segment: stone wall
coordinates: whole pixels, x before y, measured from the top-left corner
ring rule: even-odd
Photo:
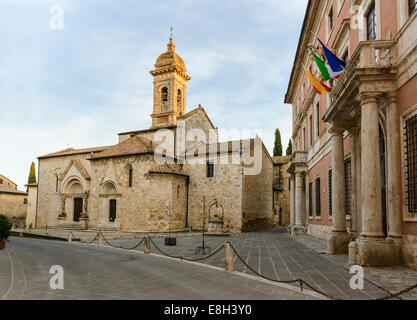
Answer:
[[[173,203],[173,214],[171,218],[171,229],[180,229],[185,227],[185,201],[186,177],[167,174],[147,174],[153,167],[154,163],[152,154],[119,158],[96,160],[92,162],[93,174],[91,184],[89,223],[89,227],[95,227],[99,226],[127,230],[144,230],[148,231],[163,230],[168,230],[168,220],[167,211],[161,207],[161,203],[168,205],[170,199]],[[109,171],[110,161],[114,171],[114,179],[116,183],[116,192],[107,194],[103,189],[104,175],[112,176],[105,173]],[[111,198],[117,201],[117,216],[115,222],[110,222],[108,218],[109,212],[108,203]],[[129,187],[129,167],[133,170],[132,187]],[[178,198],[176,192],[179,185]]]
[[[57,177],[64,173],[71,161],[72,160],[80,160],[82,164],[88,172],[91,172],[90,161],[86,160],[91,154],[80,154],[78,155],[63,156],[41,159],[39,159],[38,186],[38,191],[37,216],[36,227],[41,228],[48,226],[57,226],[57,218],[61,211],[61,196],[59,191],[61,190],[63,181],[58,178],[58,192],[57,189]],[[66,205],[67,210],[71,204],[68,199]],[[85,188],[87,192],[88,190],[87,182]]]
[[[403,236],[402,249],[402,261],[405,266],[412,268],[416,270],[417,270],[417,236],[409,235],[405,235],[407,236]]]
[[[4,193],[0,193],[0,214],[6,215],[10,219],[14,217],[20,220],[23,219],[24,222],[26,215],[27,205],[24,200],[27,199],[27,195],[14,194]]]
[[[209,205],[213,203],[215,198],[224,207],[224,227],[232,231],[241,231],[242,199],[242,190],[243,186],[242,171],[241,164],[232,164],[232,154],[223,154],[215,157],[214,174],[213,178],[207,178],[207,170],[206,157],[198,159],[200,163],[193,164],[187,163],[183,167],[190,176],[189,191],[189,225],[196,229],[202,229],[203,225],[203,196],[206,200],[205,227],[207,230],[208,224],[208,215]]]
[[[242,224],[242,231],[247,231],[263,229],[272,227],[273,213],[273,194],[272,190],[273,168],[272,161],[263,145],[261,145],[262,149],[262,169],[260,173],[256,175],[243,175],[243,188],[242,215],[243,219]],[[258,140],[254,140],[258,143],[263,144]]]
[[[279,186],[283,188],[274,190],[274,219],[273,223],[274,227],[280,226],[288,226],[290,223],[290,198],[289,181],[290,175],[287,171],[291,163],[290,161],[286,162],[288,163],[274,164],[273,169],[273,183],[279,183],[280,179],[282,179],[282,185]],[[280,214],[280,208],[281,210],[281,217]],[[281,224],[278,223],[281,222]]]
[[[310,235],[314,237],[316,237],[323,240],[327,240],[328,236],[331,231],[331,226],[320,225],[316,224],[309,224],[308,227],[308,235]]]

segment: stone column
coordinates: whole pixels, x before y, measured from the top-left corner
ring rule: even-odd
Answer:
[[[362,230],[360,238],[357,241],[357,253],[356,262],[361,265],[372,266],[388,266],[401,264],[401,245],[397,242],[385,240],[382,230],[382,211],[381,188],[381,170],[380,163],[378,109],[377,94],[363,93],[360,95],[361,107],[361,164],[362,216]]]
[[[295,225],[292,229],[292,234],[304,234],[303,215],[305,214],[304,205],[305,204],[303,188],[303,179],[302,172],[298,171],[299,172],[295,172],[295,207]]]
[[[396,92],[388,94],[388,105],[386,111],[387,121],[386,119],[387,137],[387,198],[388,236],[393,239],[401,239],[402,235],[401,222],[401,171],[400,136],[399,119],[397,111],[396,98]]]
[[[344,129],[335,127],[332,127],[330,131],[332,142],[332,229],[328,239],[328,254],[344,253],[348,251],[349,238],[347,234],[346,225],[346,198],[345,179],[344,156],[343,135]]]
[[[362,230],[362,205],[361,201],[362,197],[361,188],[361,135],[360,133],[361,131],[359,126],[355,139],[355,154],[356,170],[355,174],[356,180],[355,200],[356,204],[355,208],[356,222],[356,231],[360,234]]]
[[[366,94],[361,96],[361,144],[362,148],[361,171],[362,197],[362,231],[361,236],[368,237],[380,238],[384,237],[382,230],[382,214],[380,165],[379,154],[380,156],[379,143],[379,136],[378,109],[377,96],[372,94]]]
[[[292,174],[289,180],[290,186],[290,226],[292,227],[295,223],[295,188],[294,177]]]
[[[348,129],[351,134],[352,147],[351,156],[351,161],[352,183],[352,195],[351,212],[352,210],[351,219],[351,232],[354,236],[358,229],[358,219],[357,206],[358,200],[357,198],[358,194],[357,190],[359,185],[360,185],[360,181],[358,181],[358,174],[357,176],[358,168],[358,159],[357,152],[358,154],[359,134],[359,127],[353,127]]]

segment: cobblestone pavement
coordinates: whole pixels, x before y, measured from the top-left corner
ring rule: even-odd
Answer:
[[[364,267],[365,273],[365,290],[350,290],[349,281],[352,275],[349,271],[350,266],[347,262],[347,255],[326,255],[326,241],[309,236],[299,236],[293,237],[282,231],[268,232],[236,233],[229,236],[205,236],[205,242],[213,251],[226,241],[230,241],[249,265],[262,274],[268,277],[281,280],[300,278],[328,294],[343,299],[368,299],[379,298],[398,291],[417,283],[417,271],[403,267],[386,267],[382,268]],[[168,254],[193,258],[202,257],[195,252],[197,246],[202,246],[202,234],[177,233],[171,235],[177,237],[177,246],[172,247],[164,246],[162,234],[150,234],[157,245]],[[130,247],[138,243],[143,237],[144,233],[126,233],[102,232],[112,245]],[[222,251],[214,257],[200,262],[224,268],[224,252]],[[92,231],[85,232],[73,231],[75,236],[85,242],[91,241],[97,233]],[[235,257],[235,270],[250,274],[254,274],[249,270]],[[49,234],[66,237],[69,231],[49,229]],[[417,289],[401,296],[402,299],[417,299]],[[33,232],[44,234],[44,230],[34,230]],[[152,245],[152,253],[160,254]],[[143,244],[135,250],[143,251]]]
[[[258,272],[270,278],[281,280],[290,280],[300,278],[327,294],[342,299],[373,299],[383,297],[401,290],[417,282],[417,271],[402,267],[374,268],[365,267],[365,282],[363,290],[354,290],[350,288],[349,282],[353,274],[348,273],[350,267],[347,263],[347,255],[325,255],[325,241],[306,236],[294,238],[282,231],[269,232],[236,233],[229,236],[205,236],[205,245],[210,247],[213,251],[229,240],[246,262]],[[177,236],[177,246],[165,246],[163,237],[154,237],[153,240],[160,249],[171,255],[193,258],[202,257],[195,252],[197,247],[202,245],[202,236]],[[224,254],[222,250],[220,253],[201,262],[224,268]],[[130,247],[138,243],[139,239],[114,239],[109,241],[112,245]],[[235,255],[235,270],[249,274],[254,273],[241,263]],[[400,297],[404,299],[417,299],[417,289],[416,289]],[[151,245],[151,252],[160,254],[155,247]],[[142,245],[135,250],[144,250]]]
[[[412,269],[400,266],[396,266],[392,267],[364,267],[365,279],[372,282],[374,285],[379,286],[393,293],[398,292],[417,283],[417,270]],[[305,245],[319,253],[326,252],[326,241],[309,236],[295,236],[294,240]],[[328,259],[334,263],[341,265],[343,268],[348,269],[351,267],[347,262],[348,259],[347,254],[341,254],[339,255],[323,255]],[[417,300],[417,289],[415,289],[401,297],[404,299],[410,299]]]
[[[11,237],[5,250],[0,250],[0,299],[136,299],[154,300],[159,299],[217,299],[221,300],[232,299],[298,299],[318,299],[316,297],[303,293],[298,290],[290,289],[256,280],[208,267],[174,260],[152,255],[146,255],[131,251],[117,249],[101,246],[89,246],[84,244]],[[64,290],[52,290],[49,284],[52,276],[49,272],[51,265],[59,265],[63,267],[64,273]]]

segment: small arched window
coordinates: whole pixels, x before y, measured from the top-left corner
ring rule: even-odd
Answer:
[[[161,91],[161,98],[162,102],[167,102],[168,100],[168,89],[167,87],[163,87]]]
[[[180,89],[178,89],[177,94],[177,106],[180,107],[182,106],[182,93]]]
[[[129,182],[129,187],[132,187],[133,183],[133,169],[131,168],[129,168],[129,180],[128,184]]]

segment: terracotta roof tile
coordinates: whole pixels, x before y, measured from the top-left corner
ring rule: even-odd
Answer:
[[[103,146],[101,147],[96,147],[79,149],[69,148],[52,153],[41,156],[38,157],[38,159],[48,158],[53,157],[64,156],[80,154],[91,153],[91,152],[96,153],[101,152],[113,146]]]
[[[154,166],[149,172],[150,173],[172,174],[187,176],[189,175],[185,173],[182,168],[179,164],[171,164],[165,163],[167,164],[158,165]]]
[[[123,156],[140,154],[153,153],[157,145],[153,144],[150,140],[139,136],[134,136],[118,144],[108,148],[105,150],[89,158],[91,160],[107,158]]]
[[[5,193],[21,195],[28,195],[28,193],[14,189],[10,188],[0,185],[0,193]]]

